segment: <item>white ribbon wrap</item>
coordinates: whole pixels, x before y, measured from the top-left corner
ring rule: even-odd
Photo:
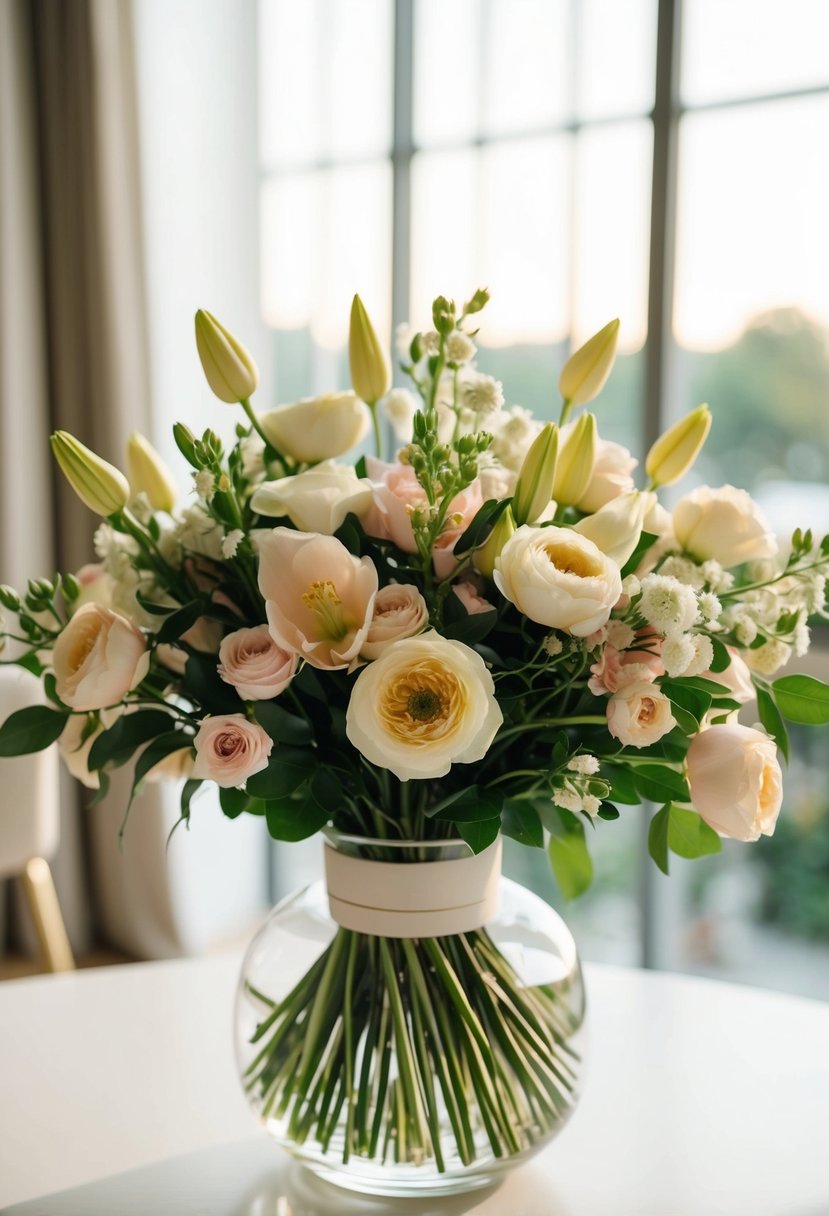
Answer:
[[[437,937],[467,932],[482,927],[496,913],[501,862],[502,846],[500,837],[482,853],[448,860],[407,863],[391,863],[350,856],[327,844],[324,848],[326,880],[331,917],[342,927],[374,936],[404,938]]]

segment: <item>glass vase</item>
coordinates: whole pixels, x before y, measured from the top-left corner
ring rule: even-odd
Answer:
[[[389,1195],[447,1194],[485,1186],[538,1151],[562,1129],[578,1099],[584,1047],[584,988],[574,940],[558,913],[525,888],[500,876],[500,841],[475,859],[461,840],[401,844],[332,834],[325,846],[328,878],[287,897],[274,909],[250,945],[242,966],[235,1011],[237,1060],[244,1090],[255,1116],[286,1150],[326,1181],[367,1193]]]

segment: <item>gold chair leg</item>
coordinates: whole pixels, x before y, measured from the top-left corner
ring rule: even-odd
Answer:
[[[40,857],[34,857],[27,862],[21,877],[23,888],[35,927],[44,969],[51,972],[69,971],[75,969],[75,962],[60,908],[50,868],[47,861]]]

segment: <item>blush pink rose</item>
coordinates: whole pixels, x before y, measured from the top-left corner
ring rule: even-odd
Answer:
[[[649,629],[639,630],[638,636],[649,646],[647,650],[624,649],[620,651],[608,641],[598,661],[590,667],[591,676],[588,686],[593,695],[612,694],[633,683],[653,681],[657,676],[664,674],[664,667],[658,653],[652,653],[661,643],[661,639]]]
[[[379,590],[375,598],[373,615],[361,653],[362,658],[373,660],[378,658],[389,645],[396,641],[414,636],[422,632],[428,627],[429,619],[428,606],[419,591],[412,584],[390,584]]]
[[[454,593],[464,606],[469,615],[475,615],[495,610],[494,605],[481,596],[473,584],[466,579],[453,585],[452,589]]]
[[[219,674],[224,681],[232,685],[243,700],[266,700],[281,694],[290,683],[296,671],[298,660],[297,654],[281,648],[273,638],[267,625],[237,630],[224,638],[219,649]]]
[[[76,710],[95,710],[116,704],[142,680],[148,669],[149,658],[144,635],[127,620],[110,609],[95,603],[87,603],[75,612],[55,643],[52,656],[58,697],[67,705]]]
[[[251,722],[242,714],[212,716],[203,720],[192,743],[197,753],[192,775],[196,779],[213,781],[220,787],[231,788],[240,786],[251,776],[266,768],[274,742],[261,726]]]
[[[609,733],[624,746],[645,747],[656,742],[676,726],[671,710],[671,704],[668,698],[650,682],[642,681],[625,686],[612,696],[607,705],[607,724]]]

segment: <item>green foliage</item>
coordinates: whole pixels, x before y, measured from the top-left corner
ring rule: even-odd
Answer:
[[[0,727],[0,756],[9,757],[36,752],[44,749],[57,740],[68,720],[69,713],[38,705],[24,708],[11,714]]]
[[[695,811],[668,803],[654,815],[649,826],[648,845],[650,855],[658,867],[667,876],[669,872],[669,851],[686,859],[694,859],[721,851],[722,845],[719,836],[701,818]]]
[[[829,687],[818,680],[806,675],[792,675],[778,678],[772,686],[778,710],[789,721],[805,725],[824,725],[829,723]]]
[[[553,806],[546,820],[551,833],[548,845],[548,853],[551,865],[562,894],[569,900],[576,898],[587,890],[593,878],[593,863],[585,841],[584,825],[575,815]]]

